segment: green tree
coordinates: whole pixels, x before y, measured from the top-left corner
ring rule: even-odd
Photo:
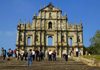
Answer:
[[[98,30],[98,32],[97,30],[95,34],[90,40],[91,44],[89,48],[89,52],[92,54],[100,54],[100,30]]]

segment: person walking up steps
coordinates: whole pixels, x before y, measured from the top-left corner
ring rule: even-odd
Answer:
[[[29,66],[29,61],[31,66],[32,66],[32,57],[31,59],[32,55],[32,51],[31,48],[28,52],[28,57],[27,62],[27,66]]]

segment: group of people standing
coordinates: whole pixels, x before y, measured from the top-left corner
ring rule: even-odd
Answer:
[[[36,49],[32,51],[32,49],[30,50],[31,52],[31,57],[34,62],[34,60],[39,61],[44,60],[44,51],[42,50],[38,51],[37,47]],[[28,55],[30,55],[30,53],[28,54],[29,51],[24,50],[26,51],[22,50],[19,54],[19,51],[17,56],[16,50],[15,48],[14,53],[16,58],[19,59],[19,56],[22,62],[24,58],[26,61],[28,59]]]
[[[7,53],[6,49],[2,48],[1,51],[1,56],[3,56],[3,60],[5,60],[6,56],[8,55],[7,61],[8,60],[10,60],[10,57],[13,57],[13,50],[11,50],[11,47],[8,51]]]
[[[28,54],[27,57],[28,55],[27,60],[27,66],[29,66],[29,61],[31,66],[32,66],[32,59],[34,61],[36,58],[36,61],[40,61],[44,60],[44,51],[42,50],[38,51],[37,47],[36,49],[32,51],[31,49],[29,50],[27,54]]]
[[[29,65],[29,61],[31,66],[32,66],[32,57],[34,61],[35,58],[37,62],[38,61],[44,60],[45,53],[43,52],[45,51],[40,51],[42,50],[38,51],[37,47],[35,51],[33,50],[32,52],[31,48],[28,52],[27,65],[28,67]],[[54,60],[56,61],[56,53],[54,49],[53,53],[51,50],[49,50],[48,55],[48,60],[51,61],[52,61],[52,57],[53,59]]]
[[[19,52],[20,51],[16,49],[14,50],[15,51],[11,50],[11,47],[8,51],[8,53],[3,47],[1,50],[1,56],[3,56],[3,60],[5,60],[6,56],[7,55],[8,55],[7,60],[10,60],[10,57],[13,57],[13,54],[18,61],[20,58],[21,61],[26,60],[27,62],[27,66],[29,66],[29,61],[31,66],[32,66],[32,61],[37,60],[35,61],[40,61],[44,60],[45,54],[44,50],[40,50],[40,52],[37,48],[34,50],[30,49],[29,51],[25,50],[23,50]],[[49,50],[47,53],[47,57],[49,61],[56,61],[56,52],[54,49],[53,51]],[[68,59],[68,56],[65,56],[67,62]]]
[[[48,60],[50,61],[54,60],[52,61],[56,61],[56,51],[54,49],[53,53],[51,50],[49,50],[48,55]]]

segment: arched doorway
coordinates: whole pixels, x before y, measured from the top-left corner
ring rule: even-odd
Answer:
[[[48,46],[53,46],[53,37],[52,36],[48,36]]]

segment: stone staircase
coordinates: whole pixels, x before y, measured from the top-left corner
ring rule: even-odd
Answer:
[[[4,60],[3,61],[0,57],[0,70],[100,70],[100,68],[98,67],[91,67],[80,62],[72,61],[74,60],[70,59],[66,62],[63,58],[57,58],[57,61],[49,61],[46,59],[43,61],[39,61],[41,62],[34,61],[32,62],[32,66],[27,67],[27,61],[23,60],[25,61],[16,60],[15,58],[11,58],[11,60],[10,61]]]

